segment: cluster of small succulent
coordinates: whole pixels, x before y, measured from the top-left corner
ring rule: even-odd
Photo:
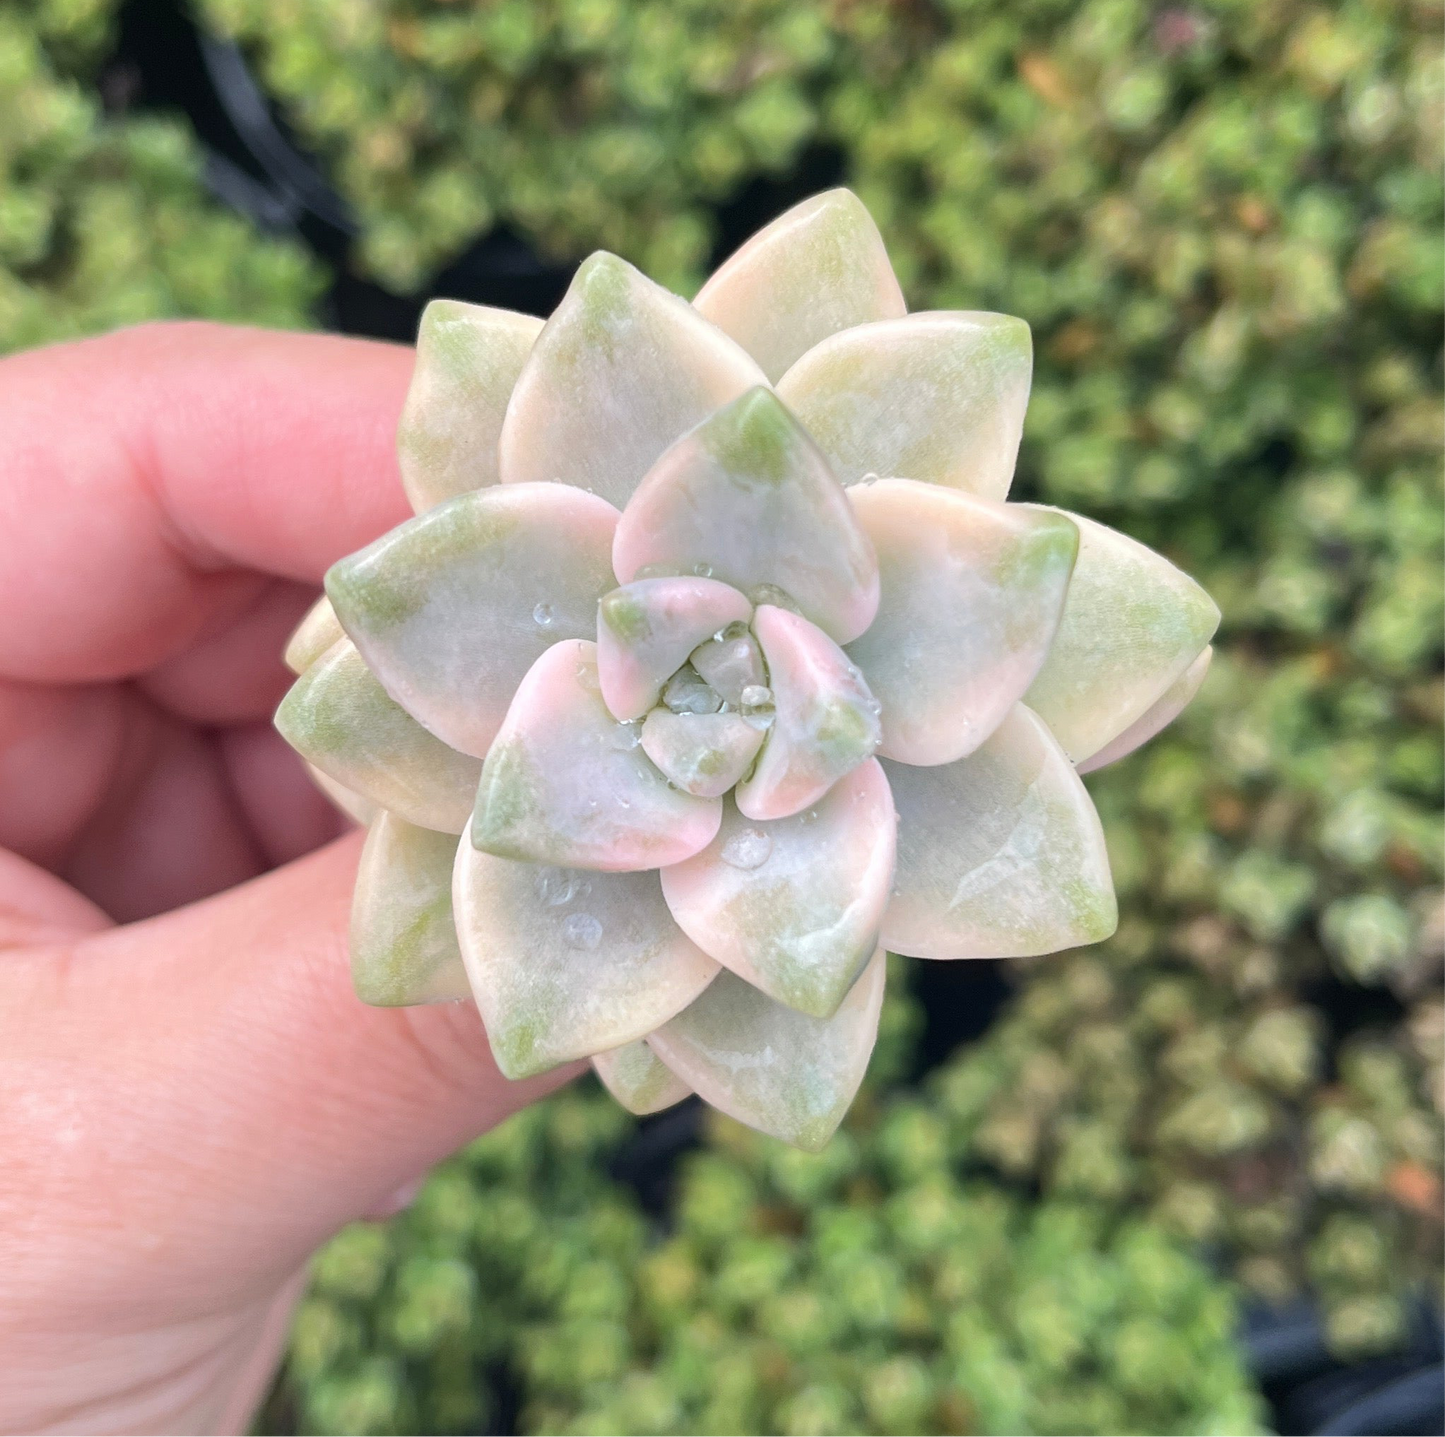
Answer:
[[[895,71],[912,45],[905,7],[766,0],[507,0],[471,7],[413,0],[366,6],[312,5],[286,0],[204,0],[199,9],[211,24],[259,51],[261,75],[319,155],[363,223],[358,259],[385,284],[409,290],[497,220],[521,229],[556,257],[571,258],[600,247],[622,254],[661,283],[685,293],[701,279],[715,241],[710,205],[756,175],[784,169],[823,128],[822,105],[840,70],[855,65],[861,42],[875,77]]]
[[[1331,1339],[1345,1353],[1387,1344],[1400,1329],[1402,1292],[1439,1265],[1441,1068],[1441,528],[1439,356],[1442,72],[1435,5],[1271,3],[1154,7],[1124,3],[1016,8],[994,27],[961,23],[897,99],[848,91],[848,133],[859,187],[880,217],[905,284],[941,303],[991,303],[1005,293],[1034,327],[1040,358],[1020,468],[1053,503],[1087,503],[1189,566],[1220,600],[1226,619],[1213,674],[1192,722],[1091,787],[1103,815],[1125,920],[1110,945],[1065,965],[1029,969],[1009,1018],[982,1041],[956,1097],[975,1113],[978,1150],[1009,1172],[1126,1208],[1147,1204],[1180,1230],[1218,1244],[1253,1291],[1275,1300],[1310,1282],[1325,1298]]]
[[[259,237],[251,226],[205,195],[199,149],[183,125],[170,120],[104,114],[99,96],[84,81],[92,79],[111,32],[115,0],[11,0],[0,8],[0,352],[160,317],[193,316],[290,326],[303,324],[322,283],[322,272],[299,245]]]
[[[781,155],[805,133],[838,142],[915,301],[1003,306],[1028,318],[1037,339],[1036,377],[1021,458],[1021,484],[1060,504],[1086,503],[1191,567],[1227,613],[1223,651],[1197,724],[1094,786],[1130,921],[1099,960],[1109,984],[1110,1037],[1134,1072],[1153,1075],[1166,1045],[1189,1075],[1089,1129],[1121,1156],[1113,1201],[1161,1201],[1179,1146],[1196,1154],[1179,1226],[1228,1240],[1253,1288],[1273,1298],[1312,1278],[1330,1297],[1331,1331],[1344,1351],[1382,1341],[1398,1324],[1398,1300],[1441,1239],[1439,1146],[1422,1138],[1441,1113],[1440,697],[1439,267],[1441,71],[1435,5],[1404,0],[1146,5],[1132,1],[939,4],[897,11],[797,6],[832,35],[804,89],[818,99],[806,125],[771,132]],[[1067,1043],[1070,968],[1027,972],[1007,1047],[1058,1065],[1007,1166],[1048,1178],[1090,1103],[1090,1062]],[[318,143],[347,151],[349,192],[366,214],[367,159],[348,137],[389,123],[379,101],[359,95],[336,126],[311,113],[290,76],[305,76],[317,95],[336,20],[318,9],[261,32],[260,11],[227,7],[230,25],[266,50],[269,78]],[[409,32],[438,35],[430,50],[391,48],[385,25],[354,39],[346,87],[405,77],[463,114],[474,43],[445,6],[406,8]],[[666,160],[667,215],[633,204],[583,210],[612,246],[674,275],[702,266],[703,240],[678,248],[662,236],[672,215],[696,231],[696,190],[677,193],[682,161]],[[540,63],[499,80],[561,154],[571,142]],[[1277,1160],[1287,1165],[1289,1210],[1214,1226]],[[1135,1004],[1153,989],[1202,995],[1182,1006],[1169,1044],[1135,1031]],[[502,219],[566,245],[576,242],[509,199],[517,185],[497,169],[487,201]],[[709,113],[697,128],[661,126],[658,141],[707,154],[731,122]],[[1228,1081],[1189,1053],[1231,1052],[1246,1032],[1270,1051],[1226,1065]],[[717,24],[670,48],[672,96]],[[388,216],[415,239],[422,213],[399,179]],[[629,74],[647,44],[624,30],[607,65]],[[996,1103],[1000,1133],[1020,1111],[1004,1084]],[[978,1063],[1003,1065],[1003,1033],[986,1041]],[[1341,1238],[1363,1223],[1384,1236],[1362,1248]],[[1338,984],[1326,1012],[1315,996],[1327,977]],[[435,165],[447,155],[441,132],[427,138]]]
[[[411,1210],[386,1227],[356,1224],[322,1254],[294,1327],[288,1369],[262,1421],[265,1432],[477,1431],[490,1420],[537,1432],[1258,1432],[1264,1417],[1237,1353],[1233,1293],[1158,1225],[1066,1199],[1039,1204],[961,1177],[962,1129],[944,1109],[883,1083],[905,1063],[917,1017],[903,997],[890,996],[865,1096],[824,1154],[801,1154],[717,1117],[704,1150],[683,1159],[663,1239],[626,1189],[605,1176],[635,1124],[590,1085],[556,1096],[480,1141],[436,1172]]]

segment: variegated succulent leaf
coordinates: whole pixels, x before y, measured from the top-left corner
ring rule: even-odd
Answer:
[[[1028,325],[1006,315],[964,311],[908,315],[877,227],[854,195],[835,189],[793,208],[736,251],[690,305],[605,252],[587,260],[550,320],[446,300],[427,306],[397,440],[402,480],[417,516],[336,563],[284,656],[297,677],[276,722],[335,801],[368,826],[352,915],[352,963],[357,994],[378,1005],[475,999],[501,1071],[516,1078],[584,1058],[622,1105],[652,1113],[693,1093],[745,1123],[805,1149],[826,1144],[861,1081],[876,1034],[887,951],[931,959],[1038,955],[1104,939],[1118,918],[1100,823],[1079,774],[1121,758],[1171,722],[1204,681],[1219,610],[1163,556],[1085,517],[1008,501],[1033,363]]]

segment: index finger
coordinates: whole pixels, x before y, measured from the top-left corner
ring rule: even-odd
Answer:
[[[395,428],[412,367],[412,351],[395,345],[323,335],[283,333],[202,323],[149,325],[8,357],[0,369],[0,676],[35,682],[79,682],[121,677],[149,669],[254,597],[262,575],[316,582],[333,561],[408,516],[394,453]]]

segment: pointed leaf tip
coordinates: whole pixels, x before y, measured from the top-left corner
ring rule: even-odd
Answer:
[[[891,951],[932,960],[1032,956],[1101,941],[1115,930],[1117,910],[1101,824],[1082,782],[1043,721],[1019,704],[979,749],[954,763],[929,768],[884,763],[898,813],[898,853],[893,892],[882,925],[882,941]]]
[[[642,1117],[669,1108],[691,1095],[691,1091],[657,1056],[645,1040],[637,1040],[617,1049],[593,1055],[592,1065],[600,1080],[614,1098],[631,1113]]]
[[[360,1000],[375,1006],[403,1006],[461,1000],[471,996],[458,941],[452,906],[452,875],[458,842],[455,837],[412,825],[384,810],[373,819],[361,855],[351,909],[349,944],[353,985]]]
[[[404,488],[418,514],[458,494],[496,484],[499,480],[499,443],[503,417],[516,381],[543,322],[527,314],[438,298],[424,308],[418,332],[415,367],[398,428],[398,455]]]
[[[661,451],[719,407],[766,378],[741,348],[687,304],[617,257],[601,251],[583,262],[564,298],[539,335],[514,388],[500,435],[500,470],[503,483],[554,481],[589,489],[622,508]]]
[[[822,342],[802,356],[778,383],[778,393],[827,455],[842,482],[852,485],[869,474],[937,483],[1002,501],[1011,484],[1031,381],[1032,349],[1028,324],[1009,315],[974,312],[925,312],[846,330]]]
[[[326,577],[327,591],[345,628],[388,693],[423,725],[457,750],[484,758],[520,681],[538,657],[560,639],[593,637],[597,600],[614,586],[609,556],[618,512],[599,498],[564,485],[503,485],[461,495],[395,528],[373,544],[334,565]]]
[[[641,749],[641,725],[615,721],[602,700],[594,643],[569,640],[546,651],[524,678],[483,767],[471,828],[471,842],[477,848],[515,860],[605,871],[649,870],[688,858],[712,841],[722,814],[719,800],[697,798],[672,788]]]
[[[528,1077],[567,1061],[613,1050],[647,1035],[691,1002],[712,980],[719,968],[680,932],[666,907],[656,872],[602,873],[514,862],[478,851],[465,842],[459,846],[453,883],[459,940],[472,988],[499,1068],[509,1079]]]
[[[680,926],[706,953],[778,1001],[821,1019],[832,1016],[877,947],[879,926],[893,877],[896,822],[888,783],[877,760],[870,760],[839,780],[814,808],[782,820],[758,822],[746,818],[729,802],[718,835],[703,853],[662,871],[663,894]]]
[[[851,191],[839,188],[814,196],[796,205],[754,235],[720,267],[694,299],[694,306],[753,356],[774,383],[805,352],[834,333],[864,323],[904,316],[906,307],[880,234],[865,206]]]
[[[778,1003],[727,970],[721,972],[700,998],[647,1039],[668,1067],[711,1105],[748,1126],[809,1151],[821,1151],[843,1119],[862,1080],[876,1039],[886,974],[886,955],[879,949],[831,1018],[819,1019]]]
[[[857,635],[871,623],[877,604],[877,568],[873,552],[826,460],[801,426],[769,390],[755,389],[718,411],[672,447],[653,466],[624,512],[613,548],[613,566],[623,583],[644,571],[705,572],[752,597],[768,587],[784,591],[800,611],[841,643]]]
[[[1219,608],[1201,586],[1159,554],[1127,536],[1094,521],[1070,514],[1080,533],[1079,552],[1054,641],[1044,663],[1023,699],[1049,726],[1071,759],[1081,763],[1099,753],[1140,719],[1197,660],[1219,626]]]
[[[827,635],[804,618],[772,605],[760,605],[754,614],[754,630],[767,665],[775,715],[752,774],[737,787],[736,802],[744,816],[760,820],[784,818],[810,807],[841,777],[873,755],[880,741],[879,706],[859,669]]]
[[[481,761],[450,748],[422,726],[388,696],[350,641],[343,638],[311,665],[286,694],[275,716],[275,726],[288,743],[308,762],[354,796],[359,795],[420,826],[457,835],[465,829],[481,770]]]
[[[949,763],[972,751],[992,733],[1037,675],[1054,639],[1079,543],[1078,530],[1064,516],[987,500],[957,490],[907,480],[885,479],[847,491],[879,557],[881,592],[878,616],[868,631],[847,647],[882,707],[881,756],[917,765]]]

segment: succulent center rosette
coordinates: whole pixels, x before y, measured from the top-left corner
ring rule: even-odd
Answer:
[[[517,1078],[584,1056],[625,1106],[649,1113],[692,1093],[747,1123],[806,1148],[825,1144],[855,1094],[876,1036],[888,952],[938,959],[1033,955],[1097,941],[1113,931],[1117,913],[1100,823],[1078,774],[1127,753],[1173,719],[1202,681],[1219,612],[1201,588],[1157,554],[1104,526],[1042,506],[1007,503],[1032,370],[1028,326],[1003,314],[907,312],[876,227],[854,195],[834,190],[794,208],[738,250],[689,305],[608,253],[587,260],[550,321],[442,300],[428,306],[398,440],[403,478],[418,515],[331,569],[324,599],[294,637],[287,658],[299,676],[276,721],[336,799],[370,825],[355,896],[351,942],[356,991],[370,1003],[403,1004],[475,997],[501,1071]]]

